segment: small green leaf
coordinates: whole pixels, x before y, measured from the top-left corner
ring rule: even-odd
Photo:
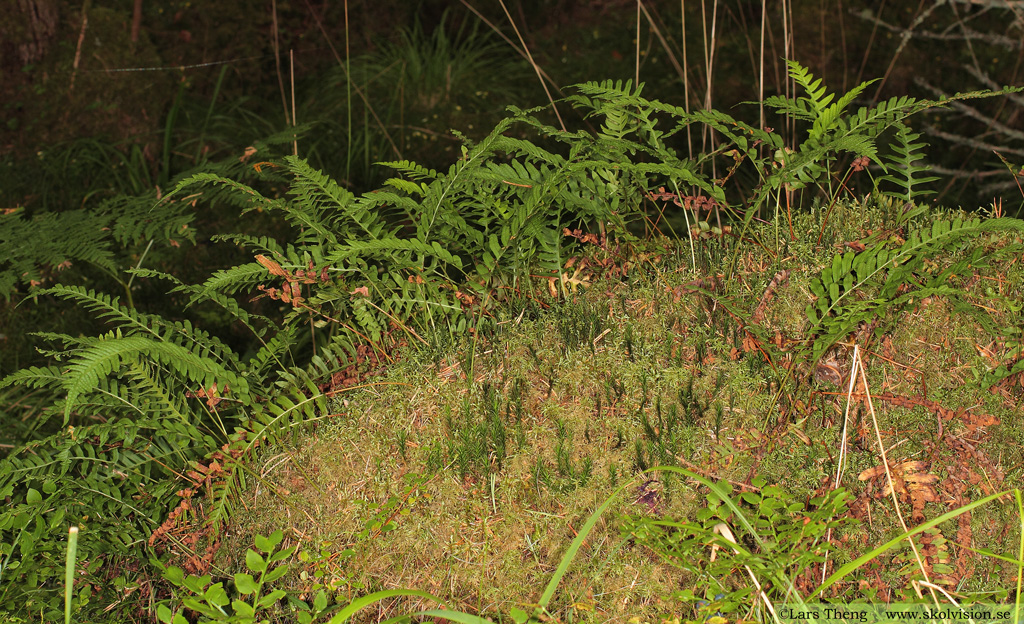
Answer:
[[[808,305],[805,309],[805,313],[808,319],[813,325],[817,325],[819,323],[819,319],[812,305]]]
[[[277,552],[271,555],[267,560],[268,564],[277,562],[289,558],[296,551],[297,547],[292,547]]]
[[[174,585],[181,586],[184,580],[184,574],[181,568],[173,566],[168,566],[163,573],[163,577]]]
[[[216,583],[207,588],[203,596],[204,598],[209,604],[219,606],[225,606],[230,603],[230,601],[224,588],[222,583]]]
[[[157,607],[157,615],[160,622],[167,624],[171,624],[173,618],[173,614],[167,606],[163,604],[159,604]]]
[[[278,589],[273,591],[259,599],[257,603],[257,608],[266,608],[278,602],[287,595],[287,591]]]
[[[273,582],[285,575],[288,572],[289,568],[287,565],[282,565],[275,568],[265,575],[263,579],[263,584],[268,584]]]
[[[327,607],[328,603],[328,599],[325,592],[321,589],[314,598],[313,604],[314,610],[318,612],[323,611]]]
[[[258,554],[254,550],[250,549],[246,551],[245,559],[247,568],[253,572],[260,573],[266,572],[267,566],[266,561]]]
[[[256,583],[252,575],[245,573],[238,573],[234,575],[235,585],[240,594],[246,595],[255,593],[259,590],[260,585]]]
[[[241,600],[235,599],[231,604],[235,617],[252,618],[255,616],[255,608],[251,605]]]
[[[209,575],[197,576],[190,575],[184,579],[184,586],[196,594],[203,594],[207,585],[209,585],[211,578]]]
[[[515,607],[510,608],[510,615],[513,620],[516,624],[525,624],[530,618],[529,614],[525,611]]]
[[[27,493],[26,500],[29,505],[34,505],[38,504],[42,502],[42,497],[39,491],[33,488],[29,488]]]
[[[274,546],[271,542],[271,540],[261,535],[257,534],[254,539],[255,544],[256,548],[263,552],[268,554],[274,550]]]

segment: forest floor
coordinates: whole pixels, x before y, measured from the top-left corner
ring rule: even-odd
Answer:
[[[378,374],[335,379],[335,415],[287,444],[264,450],[238,511],[219,565],[234,570],[254,535],[281,529],[300,554],[287,583],[304,593],[326,588],[342,604],[375,590],[405,588],[428,591],[452,608],[491,617],[536,605],[546,584],[591,513],[613,495],[611,506],[587,537],[547,609],[563,621],[697,619],[717,611],[730,618],[754,619],[761,608],[744,562],[776,601],[784,595],[783,576],[806,599],[842,566],[911,528],[1024,481],[1020,374],[986,388],[983,380],[1013,348],[1006,331],[986,330],[970,309],[986,311],[1000,328],[1013,326],[1021,304],[1021,263],[980,267],[953,279],[968,308],[943,296],[926,296],[880,313],[816,359],[806,308],[815,301],[810,284],[839,255],[871,235],[900,243],[907,232],[888,228],[884,211],[854,204],[836,207],[832,215],[803,215],[749,232],[764,244],[732,258],[712,236],[692,248],[663,240],[626,253],[611,241],[595,240],[569,297],[537,293],[501,310],[495,330],[468,336],[459,344],[366,358]],[[984,551],[1015,557],[1022,522],[1009,494],[914,535],[846,576],[815,598],[846,602],[914,599],[923,579],[959,596],[994,602],[1012,601],[1017,567]],[[359,616],[374,621],[434,606],[424,599],[379,602]],[[761,542],[734,513],[692,475],[718,483],[731,492]],[[713,531],[720,522],[730,527],[745,555],[733,555]],[[921,274],[939,270],[971,247],[925,261]],[[972,247],[1009,244],[1005,238],[973,241]],[[857,300],[870,301],[878,294],[866,285]],[[850,384],[856,358],[863,370]],[[690,471],[650,470],[659,465]]]

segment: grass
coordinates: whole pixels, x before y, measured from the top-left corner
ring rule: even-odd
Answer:
[[[844,245],[885,229],[893,237],[890,208],[842,202],[790,216],[788,202],[758,235],[775,253],[748,250],[726,259],[710,225],[694,248],[656,241],[636,250],[627,263],[596,251],[582,277],[590,286],[564,302],[540,292],[521,293],[527,304],[496,310],[498,330],[482,330],[453,349],[409,350],[385,373],[340,394],[329,424],[268,450],[252,470],[251,486],[230,531],[236,541],[222,550],[216,573],[244,570],[237,555],[254,537],[287,526],[286,544],[298,548],[288,586],[311,596],[326,588],[337,605],[375,621],[433,605],[437,595],[451,608],[521,622],[530,611],[563,620],[656,620],[668,613],[699,621],[710,612],[766,620],[749,575],[758,576],[774,599],[791,581],[802,597],[838,568],[840,580],[829,597],[887,599],[911,596],[925,581],[961,596],[1011,599],[1021,564],[973,554],[1020,539],[1020,511],[1001,500],[953,518],[980,491],[990,498],[1020,479],[1019,375],[984,393],[977,376],[1010,358],[1013,342],[970,321],[949,300],[930,296],[907,309],[877,337],[868,323],[850,338],[863,346],[866,374],[849,422],[843,426],[845,380],[857,353],[845,343],[821,361],[809,362],[801,349],[810,340],[804,309],[811,300],[810,281]],[[345,45],[344,71],[323,81],[298,120],[321,123],[304,144],[306,156],[346,171],[344,182],[371,178],[370,165],[380,155],[454,152],[434,124],[456,125],[472,136],[473,124],[494,114],[493,103],[515,101],[511,78],[526,66],[500,54],[478,30],[465,30],[453,37],[412,28],[400,44],[354,61]],[[173,135],[184,134],[179,162],[202,164],[209,145],[230,147],[255,121],[270,134],[275,122],[250,115],[240,124],[235,110],[221,114],[220,79],[208,106],[176,99],[165,124],[159,170],[137,145],[125,151],[83,142],[50,175],[113,161],[125,174],[118,191],[138,193],[158,183],[163,188],[177,167],[171,167]],[[685,51],[665,39],[664,22],[641,5],[651,30],[634,39],[637,81],[644,76],[669,92],[683,83],[687,105],[723,99],[715,76],[730,72],[718,2],[701,2],[704,67],[688,72]],[[978,274],[959,285],[971,293],[971,305],[991,307],[1005,328],[1016,325],[1021,293],[1018,266]],[[916,551],[880,556],[874,569],[857,558],[874,544],[908,533],[907,525],[949,516],[915,539]],[[835,509],[860,524],[809,529],[811,558],[793,562],[795,551],[776,546],[803,539],[798,520]],[[840,465],[839,448],[849,453],[842,484],[853,492],[849,505],[825,496]],[[782,22],[784,54],[793,58],[794,24]],[[814,548],[824,540],[836,547],[825,564]],[[754,308],[764,313],[759,334],[748,333]],[[905,509],[898,519],[885,495],[886,487]],[[657,75],[656,38],[669,61]],[[730,523],[740,542],[730,542],[719,522]],[[607,71],[609,62],[593,53],[586,60]],[[726,486],[737,494],[737,508],[723,498]],[[877,415],[862,397],[872,389]]]
[[[379,589],[414,588],[444,599],[451,608],[489,616],[537,605],[539,592],[591,511],[628,483],[588,538],[547,610],[565,621],[655,621],[666,613],[695,618],[695,600],[721,593],[736,597],[748,583],[742,567],[713,568],[709,548],[691,548],[686,565],[658,556],[657,540],[624,539],[627,516],[693,521],[708,508],[707,490],[683,475],[662,471],[645,476],[638,471],[657,465],[674,465],[749,494],[774,490],[800,504],[830,490],[838,466],[846,386],[832,381],[821,366],[833,366],[848,377],[853,349],[845,347],[813,372],[794,355],[805,331],[798,313],[810,298],[807,283],[826,260],[807,243],[819,230],[821,214],[797,216],[794,229],[802,235],[784,261],[749,252],[723,294],[748,311],[754,309],[776,268],[793,272],[766,310],[763,328],[780,348],[774,369],[745,341],[739,324],[710,297],[682,289],[694,276],[687,267],[689,251],[662,240],[639,256],[648,258],[625,277],[595,277],[592,287],[561,304],[540,295],[524,308],[505,310],[495,329],[447,352],[409,351],[385,372],[338,399],[336,418],[290,445],[267,451],[255,469],[260,476],[230,532],[237,542],[221,552],[242,552],[253,535],[287,527],[285,539],[306,553],[288,583],[303,593],[326,587],[340,605]],[[889,464],[906,466],[895,487],[905,516],[916,524],[1021,481],[1019,400],[1009,386],[990,394],[973,383],[969,371],[983,365],[978,354],[995,339],[936,298],[910,310],[878,341],[862,337],[864,366]],[[937,532],[919,545],[923,563],[888,553],[833,587],[828,596],[845,600],[909,598],[910,582],[923,576],[959,594],[1006,600],[1017,567],[974,552],[999,551],[1020,539],[1020,522],[1011,504],[994,502],[936,526]],[[827,571],[817,562],[791,580],[805,597],[829,574],[902,531],[887,497],[869,411],[863,401],[855,402],[848,431],[844,486],[853,494],[846,515],[857,522],[833,533]],[[1019,296],[1019,266],[978,277],[977,295],[1001,278],[1007,299],[985,299],[1008,315]],[[405,597],[377,603],[357,616],[369,622],[435,606],[429,600]],[[879,216],[868,208],[841,206],[868,219],[835,219],[837,240],[857,240]],[[732,616],[749,618],[755,597],[732,604]],[[784,526],[783,516],[774,516],[765,526]],[[718,243],[702,242],[701,254]]]

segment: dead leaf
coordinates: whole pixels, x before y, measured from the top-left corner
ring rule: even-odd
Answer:
[[[279,277],[289,277],[289,274],[277,262],[262,255],[256,255],[255,260],[272,274]]]

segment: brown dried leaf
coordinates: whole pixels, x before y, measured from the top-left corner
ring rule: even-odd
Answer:
[[[289,274],[277,262],[262,255],[256,255],[254,259],[272,274],[279,277],[289,277]]]

